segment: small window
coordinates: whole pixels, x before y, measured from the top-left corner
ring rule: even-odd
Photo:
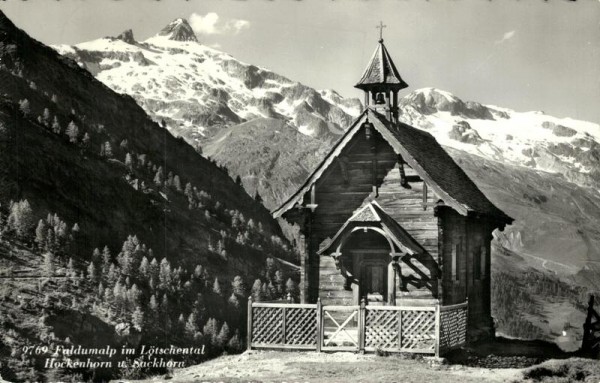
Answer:
[[[481,248],[481,256],[480,273],[481,277],[485,277],[486,275],[487,255],[487,247],[484,245],[482,245]]]
[[[458,264],[458,260],[457,257],[459,256],[460,252],[460,244],[454,244],[452,248],[451,259],[452,280],[455,281],[459,281],[459,276],[457,268]]]
[[[476,280],[480,280],[481,278],[481,271],[482,259],[481,248],[475,248],[473,254],[473,267],[474,279]]]

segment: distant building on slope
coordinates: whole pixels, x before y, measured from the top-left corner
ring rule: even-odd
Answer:
[[[300,188],[272,214],[276,218],[282,218],[300,226],[302,250],[301,299],[303,303],[315,303],[319,297],[323,305],[345,306],[358,305],[363,301],[368,305],[411,306],[438,305],[442,307],[468,302],[467,335],[472,339],[494,334],[490,306],[490,244],[494,229],[502,229],[514,220],[494,206],[430,134],[399,121],[398,92],[408,86],[400,76],[381,38],[374,54],[356,87],[364,91],[365,109]]]

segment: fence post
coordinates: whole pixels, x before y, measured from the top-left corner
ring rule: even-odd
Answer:
[[[323,340],[323,335],[322,314],[322,303],[320,297],[319,297],[317,301],[316,310],[316,319],[317,325],[316,332],[317,330],[316,339],[316,352],[321,352],[321,347]]]
[[[286,341],[286,308],[284,307],[282,307],[282,345],[285,345]]]
[[[361,301],[359,311],[358,332],[359,338],[358,336],[359,346],[359,353],[364,354],[365,350],[365,325],[366,327],[365,320],[365,307],[366,305],[364,297]]]
[[[441,314],[439,300],[435,307],[435,337],[436,335],[435,344],[435,356],[438,357],[440,356],[440,334],[441,330],[440,321],[440,316]]]
[[[402,326],[403,314],[403,310],[401,309],[399,310],[398,311],[398,351],[401,351],[402,349]]]
[[[248,301],[247,311],[247,315],[248,319],[247,320],[247,350],[251,350],[252,338],[252,319],[253,321],[252,314],[252,302],[253,304],[252,296],[249,296]]]

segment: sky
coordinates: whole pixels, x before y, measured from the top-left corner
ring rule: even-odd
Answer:
[[[419,88],[434,87],[448,91],[461,98],[523,111],[539,110],[551,115],[600,122],[600,0],[580,0],[576,2],[561,0],[333,0],[274,1],[198,0],[59,0],[1,0],[0,9],[19,27],[46,44],[73,44],[106,36],[115,36],[127,29],[132,29],[137,40],[141,41],[155,34],[176,17],[187,18],[202,43],[226,52],[243,61],[263,67],[317,89],[333,89],[347,97],[361,97],[361,92],[354,87],[378,43],[379,31],[376,27],[381,20],[387,27],[382,30],[385,43],[403,79],[410,85],[403,94]]]

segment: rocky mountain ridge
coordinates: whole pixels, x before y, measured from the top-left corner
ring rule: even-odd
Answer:
[[[316,138],[329,139],[339,134],[360,111],[361,105],[358,100],[341,98],[335,91],[328,90],[318,91],[263,68],[241,62],[229,55],[199,43],[189,25],[184,19],[176,19],[156,35],[142,42],[135,41],[131,32],[127,30],[117,38],[108,37],[71,46],[59,45],[54,47],[58,52],[77,61],[80,66],[88,70],[101,81],[119,93],[129,94],[157,121],[164,120],[169,130],[174,134],[183,137],[192,144],[199,144],[210,138],[221,128],[231,126],[258,118],[274,118],[284,120],[300,132]]]

